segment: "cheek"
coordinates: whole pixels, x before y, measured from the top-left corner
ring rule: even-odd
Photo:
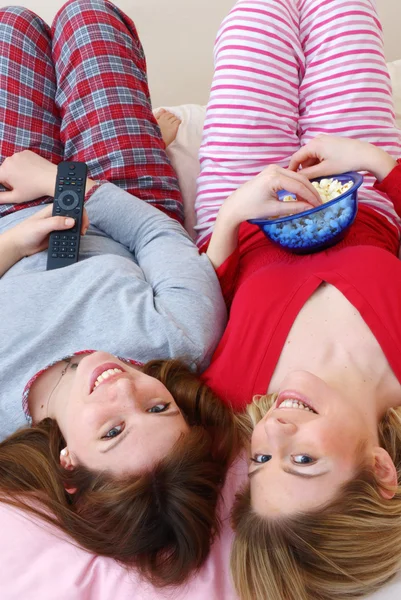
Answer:
[[[266,436],[263,425],[262,421],[260,421],[255,427],[252,433],[251,440],[251,450],[252,452],[256,451],[256,449],[262,445],[265,440],[266,442]]]
[[[309,432],[310,438],[319,443],[324,451],[331,455],[336,456],[340,459],[348,459],[354,455],[359,444],[364,438],[363,432],[360,426],[353,419],[347,418],[348,419],[334,418],[321,423]]]

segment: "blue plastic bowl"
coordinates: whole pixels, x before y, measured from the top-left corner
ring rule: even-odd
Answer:
[[[327,248],[337,243],[343,238],[355,219],[358,207],[357,200],[358,189],[363,182],[363,176],[356,172],[350,172],[339,175],[334,175],[330,177],[338,180],[343,184],[353,180],[353,186],[345,193],[331,201],[306,211],[290,216],[267,220],[261,219],[253,219],[248,222],[258,225],[268,238],[285,249],[294,253],[301,254],[313,253]],[[284,196],[291,195],[286,191],[281,191],[278,195],[280,201]],[[313,180],[318,182],[329,177],[320,177]]]

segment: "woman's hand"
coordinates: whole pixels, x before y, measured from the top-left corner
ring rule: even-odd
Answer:
[[[7,231],[2,235],[7,237],[9,247],[13,248],[16,255],[20,258],[32,255],[46,249],[48,246],[49,236],[52,231],[61,231],[71,229],[75,224],[75,219],[58,216],[52,216],[52,205],[48,205],[33,215]],[[84,235],[88,229],[89,221],[86,210],[84,210],[81,230],[81,234]]]
[[[290,164],[289,169],[295,172],[302,166],[302,173],[310,179],[317,177],[331,176],[351,171],[369,171],[381,182],[393,169],[397,163],[393,158],[381,149],[369,143],[354,139],[330,136],[319,136],[310,142],[293,155]]]
[[[274,165],[270,165],[257,176],[246,183],[233,193],[224,203],[219,212],[218,219],[228,221],[233,227],[249,219],[265,219],[279,216],[281,217],[304,211],[321,204],[320,196],[304,174],[292,172]],[[284,202],[279,200],[277,194],[283,190],[295,195],[298,200]]]
[[[244,221],[250,219],[262,219],[288,215],[304,211],[321,204],[321,200],[317,191],[303,174],[291,172],[271,164],[256,177],[249,181],[236,191],[225,201],[218,214],[212,236],[206,253],[216,269],[230,256],[237,246],[239,225]],[[286,202],[278,200],[277,193],[283,189],[295,195],[299,200]]]
[[[10,191],[0,192],[0,204],[16,204],[31,201],[46,195],[53,197],[54,193],[57,171],[57,166],[33,152],[28,150],[25,150],[5,159],[0,167],[0,183],[4,185]]]

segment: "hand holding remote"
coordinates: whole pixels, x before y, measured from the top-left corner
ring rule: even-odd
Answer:
[[[24,257],[32,255],[46,249],[48,245],[50,233],[54,231],[59,232],[72,229],[75,225],[75,219],[58,216],[52,216],[52,205],[48,205],[33,215],[7,231],[3,235],[9,242],[15,251],[15,255],[20,259]],[[84,235],[89,225],[89,220],[86,211],[84,211],[81,230],[81,235]]]
[[[61,233],[55,231],[50,234],[47,266],[47,270],[50,270],[68,266],[77,262],[79,256],[80,234],[83,220],[87,175],[87,167],[85,163],[79,162],[63,162],[58,165],[53,207],[53,217],[60,217],[71,218],[75,220],[75,224],[72,229]]]

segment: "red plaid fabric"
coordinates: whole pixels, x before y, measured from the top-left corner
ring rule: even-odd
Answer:
[[[31,149],[50,161],[57,163],[63,159],[63,149],[60,139],[61,120],[54,100],[56,92],[56,78],[51,53],[50,29],[41,19],[29,11],[19,7],[0,9],[0,161],[17,152],[27,149]],[[0,205],[0,216],[24,208],[27,204]],[[50,198],[43,198],[30,204],[38,204],[48,201]],[[0,186],[0,191],[5,189]]]
[[[174,218],[183,221],[182,201],[175,173],[167,157],[157,122],[153,117],[147,82],[145,57],[134,24],[126,15],[107,0],[72,0],[65,5],[55,17],[51,30],[35,15],[27,10],[11,8],[0,11],[0,56],[8,56],[13,66],[13,81],[9,83],[10,67],[1,69],[1,95],[6,90],[0,104],[9,113],[10,107],[14,107],[12,114],[4,115],[3,123],[12,123],[11,127],[1,134],[0,159],[24,148],[29,148],[57,163],[60,159],[85,161],[88,165],[89,175],[94,179],[106,179],[142,199],[153,204]],[[30,106],[23,114],[15,109],[15,103],[20,107],[21,100]],[[3,207],[7,213],[25,205]],[[11,89],[16,99],[13,103],[9,98]]]

